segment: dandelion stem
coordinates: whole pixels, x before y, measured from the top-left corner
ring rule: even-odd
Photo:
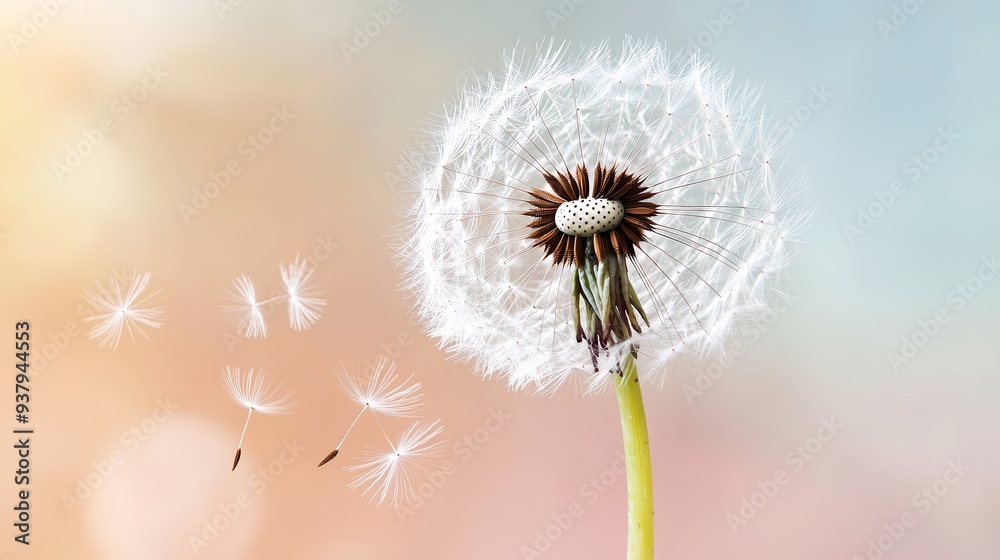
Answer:
[[[363,413],[368,409],[368,405],[366,404],[357,415],[354,420],[345,433],[342,439],[338,444],[336,448],[338,450],[342,447],[348,436],[351,432]]]
[[[253,304],[258,307],[266,304],[287,299],[291,297],[289,294],[281,294],[270,298]]]
[[[379,419],[377,414],[374,415],[376,422],[393,451],[393,452],[398,454],[398,450],[389,437],[386,432]]]
[[[239,441],[238,448],[242,448],[242,444],[253,410],[251,406],[248,411],[248,415],[244,425],[240,440]]]
[[[652,474],[647,426],[636,364],[631,352],[626,354],[623,365],[621,377],[615,380],[616,392],[622,424],[628,492],[628,520],[629,526],[627,556],[627,560],[653,560],[653,519]]]
[[[369,404],[365,404],[345,433],[341,440],[335,449],[328,454],[317,466],[321,467],[336,457],[339,453],[340,448],[342,447],[344,443],[363,413],[369,408]]]

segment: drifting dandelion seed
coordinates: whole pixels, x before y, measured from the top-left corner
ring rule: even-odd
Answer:
[[[274,385],[271,379],[261,370],[233,368],[227,366],[223,371],[223,382],[232,398],[242,406],[249,410],[238,445],[232,468],[234,471],[241,457],[242,442],[245,436],[250,419],[254,411],[270,415],[288,414],[296,403],[291,401],[292,393],[281,393],[281,384]]]
[[[320,319],[319,309],[327,303],[323,299],[316,297],[319,293],[315,291],[315,285],[308,282],[315,271],[307,267],[306,262],[301,260],[296,255],[296,260],[292,264],[279,266],[283,285],[288,297],[288,307],[290,326],[297,331],[306,330]]]
[[[662,385],[667,367],[679,356],[704,356],[719,349],[739,318],[766,310],[808,217],[791,182],[777,180],[781,150],[791,128],[768,123],[757,107],[758,92],[751,87],[730,88],[731,78],[695,54],[671,58],[658,43],[626,40],[620,54],[601,44],[573,57],[565,47],[513,52],[503,75],[485,75],[469,80],[424,149],[413,153],[404,171],[417,191],[401,253],[422,320],[442,345],[486,375],[504,375],[512,387],[552,392],[572,377],[584,377],[592,389],[614,386],[621,412],[629,481],[629,559],[652,558],[652,498],[648,442],[636,360],[644,362],[643,382]]]
[[[163,291],[163,287],[145,296],[142,295],[148,286],[152,273],[148,272],[140,274],[136,270],[132,275],[127,288],[116,278],[112,278],[107,289],[97,283],[97,292],[85,291],[81,297],[96,310],[97,314],[83,320],[96,323],[87,334],[90,339],[98,339],[99,348],[110,346],[113,351],[117,349],[123,332],[126,330],[134,343],[136,333],[149,340],[142,327],[159,328],[166,316],[163,310],[147,306],[151,299]]]
[[[369,409],[374,413],[403,417],[415,415],[422,407],[419,383],[410,384],[411,376],[401,383],[397,383],[395,371],[396,365],[382,357],[377,363],[370,376],[365,379],[342,370],[338,380],[342,390],[350,398],[363,406],[334,450],[321,461],[318,466],[322,466],[337,456],[342,446],[364,412]]]
[[[395,443],[390,439],[378,415],[405,417],[415,415],[422,407],[419,383],[411,383],[412,375],[402,382],[398,381],[394,363],[382,357],[367,378],[350,374],[344,369],[339,377],[340,387],[348,397],[362,406],[337,447],[319,463],[320,467],[337,457],[342,446],[364,412],[369,409],[390,449],[386,450],[370,446],[361,453],[357,463],[345,467],[346,471],[358,473],[348,486],[352,488],[364,487],[361,494],[379,505],[387,501],[394,506],[404,501],[412,502],[421,484],[443,472],[443,463],[441,455],[445,442],[436,439],[443,430],[440,421],[412,423]]]
[[[258,302],[256,292],[251,280],[244,274],[233,280],[234,290],[227,290],[228,298],[234,304],[222,307],[223,311],[234,313],[240,317],[237,326],[238,333],[245,338],[263,338],[267,336],[267,327],[263,308],[268,304],[281,301],[287,302],[289,322],[292,329],[298,331],[308,329],[321,318],[320,310],[327,302],[317,296],[321,295],[312,279],[315,270],[308,267],[306,262],[297,255],[292,263],[279,265],[284,293]]]
[[[349,375],[345,370],[339,378],[341,388],[347,396],[356,402],[370,408],[375,412],[393,416],[411,416],[419,412],[422,407],[419,382],[410,384],[413,375],[397,384],[396,364],[383,357],[378,361],[367,379],[361,376]]]
[[[225,311],[240,313],[240,321],[237,328],[240,334],[248,338],[266,337],[267,329],[262,309],[256,300],[255,290],[249,278],[245,274],[232,281],[237,292],[229,292],[230,298],[239,305],[223,307]]]
[[[393,506],[403,503],[413,503],[422,484],[440,475],[443,469],[443,452],[446,442],[436,439],[443,430],[440,420],[430,422],[418,422],[411,424],[394,444],[382,430],[390,449],[384,450],[370,446],[361,456],[356,464],[345,467],[346,471],[359,473],[348,485],[351,489],[362,488],[362,495],[378,506],[387,501]]]

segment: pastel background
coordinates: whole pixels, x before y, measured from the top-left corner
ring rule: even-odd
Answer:
[[[545,39],[618,42],[625,34],[654,38],[679,49],[698,45],[745,81],[760,83],[771,114],[799,123],[789,167],[804,170],[817,210],[806,254],[794,270],[797,298],[716,379],[678,371],[660,392],[646,391],[655,474],[657,558],[830,560],[877,557],[869,540],[887,545],[885,560],[992,559],[1000,546],[1000,343],[1000,283],[981,262],[999,254],[997,156],[1000,6],[993,2],[890,0],[868,2],[511,0],[504,2],[402,1],[386,24],[383,0],[345,2],[238,0],[9,0],[0,11],[0,339],[12,340],[15,321],[30,319],[37,351],[32,384],[32,527],[30,548],[13,542],[15,442],[8,429],[0,442],[0,554],[15,559],[566,559],[622,557],[625,543],[625,484],[613,470],[622,435],[611,395],[539,397],[508,392],[500,381],[484,381],[437,349],[411,317],[389,246],[401,215],[394,164],[430,114],[440,111],[469,69],[501,69],[503,50]],[[423,384],[427,415],[443,419],[455,470],[411,512],[370,505],[346,485],[350,478],[337,463],[316,469],[358,410],[337,389],[334,375],[340,364],[361,368],[386,352]],[[299,254],[317,256],[317,277],[330,302],[316,327],[296,334],[276,311],[268,338],[232,345],[233,320],[219,309],[232,278],[246,272],[264,292],[279,287],[278,265]],[[82,334],[81,293],[119,270],[152,270],[166,325],[110,352]],[[293,416],[253,419],[238,470],[229,469],[245,412],[228,398],[218,377],[223,366],[264,367],[296,391],[299,407]],[[295,116],[251,162],[238,146],[282,109]],[[75,168],[61,174],[52,167],[106,117],[114,127]],[[194,216],[180,211],[233,158],[242,170]],[[780,468],[789,480],[742,524],[731,521]],[[6,350],[0,417],[13,430],[13,345]],[[797,446],[807,446],[825,421],[843,426],[806,461],[794,461]],[[243,492],[251,502],[208,540],[205,527]],[[901,352],[904,338],[925,343],[906,363],[892,366],[888,353]],[[116,99],[144,83],[154,86],[126,113]],[[948,492],[926,508],[912,498],[926,487]],[[377,441],[377,427],[368,419],[351,441]],[[584,511],[563,529],[557,522],[574,502]],[[889,529],[908,513],[916,523],[891,536]],[[195,552],[191,536],[209,541]],[[949,321],[930,324],[942,309]],[[108,471],[111,455],[125,459]]]

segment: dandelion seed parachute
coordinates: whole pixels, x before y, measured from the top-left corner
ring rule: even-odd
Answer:
[[[778,177],[789,127],[772,124],[762,113],[754,87],[731,87],[731,77],[695,53],[671,57],[659,43],[628,40],[619,52],[603,44],[572,55],[566,46],[517,50],[508,57],[503,74],[483,74],[468,80],[440,123],[403,166],[416,197],[401,250],[407,285],[415,293],[420,316],[440,343],[486,375],[504,375],[512,387],[553,391],[572,377],[582,377],[594,388],[606,386],[608,372],[617,372],[626,353],[638,354],[644,384],[662,385],[667,365],[681,356],[696,357],[718,351],[738,320],[753,320],[785,282],[781,272],[796,251],[798,235],[808,218],[794,178]],[[579,262],[617,267],[618,292],[593,283]],[[595,323],[594,313],[577,308],[580,303],[613,301],[614,310],[596,309],[612,324]],[[594,212],[581,222],[567,221],[586,209]],[[603,299],[587,291],[597,289],[613,295]]]
[[[367,378],[349,374],[345,369],[338,378],[341,389],[350,399],[379,413],[394,416],[414,416],[423,406],[419,382],[410,383],[412,375],[399,382],[396,372],[396,364],[383,357],[376,364]]]
[[[291,392],[281,392],[282,387],[280,383],[276,384],[262,369],[244,369],[226,366],[223,370],[223,382],[232,399],[244,407],[253,409],[264,414],[275,415],[288,414],[296,405]]]
[[[393,506],[416,501],[417,493],[424,483],[439,475],[442,470],[444,447],[447,443],[437,438],[443,430],[440,420],[430,422],[415,422],[404,431],[395,444],[389,443],[391,449],[387,450],[369,446],[356,463],[345,467],[345,471],[357,473],[348,486],[362,489],[362,495],[368,498],[370,502],[380,505],[386,502]]]
[[[244,274],[233,280],[234,291],[227,290],[230,300],[235,304],[221,308],[225,311],[239,314],[238,332],[243,336],[250,338],[266,337],[267,333],[266,321],[261,308],[256,299],[256,292],[251,280]]]
[[[287,265],[281,265],[280,270],[283,286],[288,297],[288,310],[290,326],[297,331],[306,330],[319,320],[321,307],[327,303],[324,299],[317,297],[320,293],[311,279],[314,273],[314,269],[309,267],[306,261],[301,259],[297,254],[295,261]]]
[[[349,398],[363,406],[344,434],[337,447],[323,458],[317,466],[321,467],[338,456],[340,450],[363,413],[370,409],[372,413],[403,417],[412,416],[419,412],[423,405],[421,400],[420,383],[410,383],[412,375],[398,384],[395,372],[396,364],[383,357],[377,363],[366,379],[362,376],[354,375],[343,368],[338,378],[341,389]]]
[[[97,292],[85,291],[82,298],[97,311],[94,316],[85,318],[85,321],[95,323],[88,333],[89,338],[98,340],[99,348],[110,347],[115,351],[121,341],[122,333],[127,332],[134,343],[136,333],[148,339],[144,328],[160,328],[166,316],[163,310],[149,306],[150,301],[164,289],[162,288],[144,296],[152,275],[151,271],[141,274],[136,271],[131,276],[127,288],[116,278],[111,280],[107,289],[98,284]]]
[[[238,318],[237,330],[240,335],[246,338],[266,338],[268,331],[264,310],[265,305],[283,301],[287,303],[289,322],[292,329],[298,331],[307,330],[321,318],[321,309],[326,303],[312,278],[315,270],[309,267],[307,262],[298,255],[292,263],[278,265],[282,281],[283,293],[258,302],[256,291],[250,278],[244,274],[233,280],[233,290],[227,290],[227,298],[232,304],[220,307],[223,311],[235,314]]]
[[[233,463],[232,470],[238,465],[242,454],[242,445],[253,411],[269,415],[277,415],[288,414],[297,405],[292,400],[293,396],[292,392],[281,392],[281,384],[275,384],[271,378],[262,370],[246,369],[226,367],[222,372],[223,383],[231,397],[239,404],[248,409],[246,420],[241,435]]]

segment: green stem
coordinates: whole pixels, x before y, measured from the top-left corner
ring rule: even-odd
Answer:
[[[653,519],[652,474],[647,426],[636,364],[630,351],[622,364],[622,376],[615,380],[616,392],[622,424],[628,492],[628,521],[629,522],[627,560],[653,560]]]

